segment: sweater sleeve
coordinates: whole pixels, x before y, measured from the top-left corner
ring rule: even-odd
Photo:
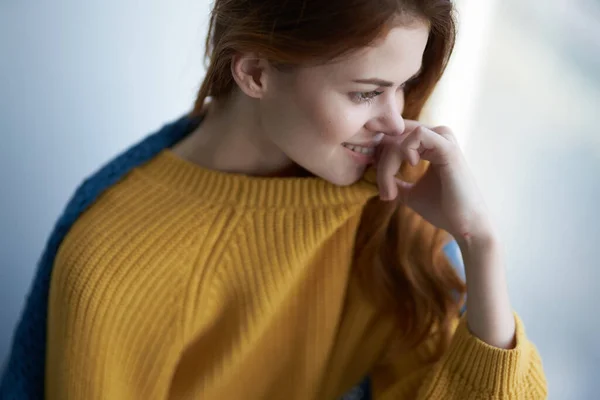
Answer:
[[[420,362],[419,349],[396,360],[377,366],[372,373],[373,395],[374,400],[401,400],[405,399],[430,400],[469,400],[482,399],[507,400],[528,399],[535,400],[547,398],[547,385],[540,356],[534,344],[527,339],[523,323],[515,313],[516,331],[516,345],[514,349],[507,350],[494,347],[482,341],[469,332],[465,315],[459,320],[452,340],[446,352],[438,362],[432,365]]]

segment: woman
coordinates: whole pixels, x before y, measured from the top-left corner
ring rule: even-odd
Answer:
[[[450,128],[425,126],[416,121],[450,57],[455,32],[449,0],[365,0],[341,1],[216,0],[207,41],[208,69],[193,111],[120,156],[82,186],[62,218],[44,256],[15,344],[3,386],[5,393],[65,399],[337,399],[368,375],[374,399],[545,399],[546,384],[539,356],[509,304],[499,242],[487,211]],[[443,254],[450,235],[456,239],[465,261],[468,313],[459,318],[465,287]],[[31,334],[31,319],[48,325],[40,334]],[[41,361],[19,369],[23,358],[34,361],[42,352]]]

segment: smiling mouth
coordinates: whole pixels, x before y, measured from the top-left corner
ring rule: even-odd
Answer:
[[[375,154],[375,147],[370,147],[354,145],[346,143],[343,143],[342,145],[352,151],[358,153],[370,156]]]

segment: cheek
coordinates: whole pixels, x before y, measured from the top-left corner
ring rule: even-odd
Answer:
[[[279,119],[284,120],[290,133],[294,132],[293,136],[301,137],[303,142],[312,146],[318,145],[335,146],[347,141],[361,132],[369,119],[369,106],[356,104],[351,101],[348,95],[332,88],[327,88],[324,83],[316,79],[305,79],[288,87],[287,93],[277,100],[278,102],[275,106],[279,111]]]
[[[332,95],[324,96],[321,101],[312,103],[313,115],[319,126],[318,130],[328,144],[333,144],[338,145],[357,135],[362,131],[369,118],[369,111],[367,106],[356,105],[339,93],[333,93]]]

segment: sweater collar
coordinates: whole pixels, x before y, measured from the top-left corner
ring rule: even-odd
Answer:
[[[228,204],[244,207],[315,207],[357,204],[363,204],[371,197],[377,195],[377,189],[369,177],[372,173],[365,174],[365,178],[350,186],[337,186],[318,177],[288,177],[284,178],[272,177],[258,177],[241,174],[229,173],[208,169],[188,161],[175,154],[170,148],[194,130],[203,118],[183,117],[174,124],[166,126],[162,133],[169,137],[168,144],[156,157],[147,164],[140,168],[142,172],[155,179],[164,185],[214,204]]]

